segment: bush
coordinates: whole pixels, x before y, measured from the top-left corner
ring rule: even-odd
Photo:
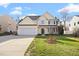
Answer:
[[[78,37],[79,35],[79,29],[75,28],[77,29],[74,29],[73,36]]]
[[[0,33],[0,36],[6,35],[10,35],[10,33],[8,32],[2,32],[4,33]]]
[[[64,34],[64,30],[62,25],[58,26],[58,31],[59,35],[63,35]]]

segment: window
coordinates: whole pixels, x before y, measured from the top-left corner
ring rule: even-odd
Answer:
[[[77,23],[74,23],[74,27],[76,24]]]
[[[56,21],[56,24],[58,24],[58,21]]]
[[[41,23],[44,24],[44,20],[42,20]]]
[[[78,23],[79,25],[79,22]]]
[[[54,33],[55,32],[55,28],[53,28]]]
[[[50,21],[48,21],[48,24],[50,24]]]
[[[49,33],[49,29],[48,27],[48,31]]]
[[[56,28],[56,31],[58,31],[58,28]]]
[[[55,25],[55,20],[54,23]]]
[[[70,23],[69,26],[71,26]]]

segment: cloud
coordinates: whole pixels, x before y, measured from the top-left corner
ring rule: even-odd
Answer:
[[[16,15],[22,15],[22,12],[20,11],[14,10],[16,11],[13,11],[9,14]]]
[[[71,13],[72,12],[79,12],[79,4],[70,4],[65,7],[58,10],[58,12],[62,13],[65,12]]]
[[[10,3],[0,3],[0,7],[1,6],[5,8],[7,8]]]
[[[31,8],[29,7],[14,7],[16,8],[11,8],[14,10],[9,13],[12,15],[22,15],[22,11],[25,10],[31,10]],[[35,14],[28,14],[31,15],[37,15]]]
[[[33,8],[29,7],[24,7],[24,9],[31,10]]]
[[[28,16],[37,16],[37,14],[31,13],[33,14],[28,14]]]
[[[13,11],[11,12],[10,13],[10,14],[15,15],[22,15],[22,9],[23,11],[22,7],[15,7]]]
[[[14,9],[18,11],[21,11],[22,9],[22,7],[15,7]]]

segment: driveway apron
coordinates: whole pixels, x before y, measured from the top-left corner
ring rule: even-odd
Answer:
[[[25,51],[25,52],[33,40],[35,36],[3,36],[4,38],[2,39],[2,37],[0,38],[0,40],[8,39],[7,40],[1,43],[0,43],[0,56],[24,56]],[[8,40],[9,39],[9,40]]]

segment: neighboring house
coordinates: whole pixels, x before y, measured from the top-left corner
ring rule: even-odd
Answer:
[[[71,20],[66,22],[66,31],[65,29],[64,34],[73,34],[75,30],[76,31],[78,28],[79,30],[79,15],[74,15],[76,16],[73,16]]]
[[[12,18],[10,16],[6,15],[0,15],[0,32],[11,32],[9,31],[15,32],[16,30],[16,22],[12,20]]]
[[[59,20],[58,19],[47,12],[46,13],[40,16],[27,16],[21,20],[20,21],[18,25],[18,32],[17,30],[18,35],[31,35],[44,34],[58,34],[58,24]]]

